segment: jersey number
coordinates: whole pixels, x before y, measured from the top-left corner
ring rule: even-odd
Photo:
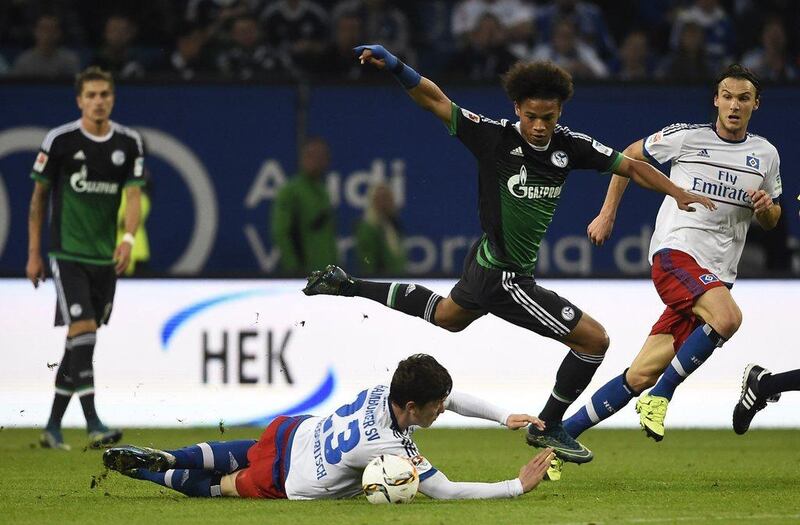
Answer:
[[[359,443],[361,435],[359,429],[359,423],[358,419],[354,419],[347,425],[347,429],[336,436],[338,444],[334,446],[334,435],[332,432],[325,437],[325,441],[324,452],[326,461],[330,464],[334,465],[339,463],[342,458],[342,454],[352,450]],[[344,418],[351,415],[359,410],[365,403],[367,396],[367,390],[360,392],[354,403],[342,405],[335,411],[335,415]],[[322,428],[323,432],[331,431],[333,414],[325,420]]]

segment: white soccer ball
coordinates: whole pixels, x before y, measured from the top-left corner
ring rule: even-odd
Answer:
[[[362,486],[367,499],[371,503],[375,504],[398,503],[408,503],[413,500],[417,492],[419,484],[419,477],[416,467],[407,459],[389,454],[383,454],[372,459],[365,469],[362,476]]]

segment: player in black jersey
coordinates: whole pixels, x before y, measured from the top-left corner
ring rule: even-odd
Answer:
[[[65,351],[56,375],[54,400],[49,420],[40,440],[42,447],[69,449],[61,437],[61,420],[73,393],[79,396],[86,420],[90,446],[95,447],[117,442],[122,434],[120,430],[107,428],[100,420],[95,409],[93,358],[97,327],[108,322],[111,313],[117,277],[128,265],[140,214],[140,187],[143,183],[143,146],[139,134],[110,120],[114,102],[114,83],[110,74],[96,67],[91,67],[76,76],[77,105],[81,111],[81,119],[53,129],[46,135],[31,174],[35,182],[29,213],[29,249],[26,274],[36,288],[46,277],[41,251],[41,231],[49,196],[50,210],[49,260],[57,295],[55,325],[68,325]],[[117,213],[123,190],[126,196],[125,233],[120,244],[116,243]]]
[[[572,169],[591,169],[628,176],[642,186],[673,196],[682,210],[691,211],[690,203],[699,203],[713,210],[712,201],[686,192],[649,164],[631,159],[587,136],[557,124],[563,105],[573,94],[572,79],[568,73],[551,62],[516,63],[503,78],[506,91],[520,120],[515,123],[483,117],[456,105],[432,82],[408,67],[381,46],[369,45],[355,48],[361,62],[387,69],[397,78],[417,105],[435,114],[478,160],[479,210],[483,235],[466,258],[463,274],[447,299],[415,284],[379,283],[354,279],[334,265],[311,275],[304,291],[307,295],[324,294],[367,297],[403,312],[420,317],[449,331],[459,331],[489,312],[516,325],[561,342],[571,349],[558,370],[554,389],[539,416],[548,427],[543,431],[530,426],[527,438],[530,445],[553,448],[561,459],[581,463],[592,460],[591,452],[567,434],[559,422],[565,411],[589,383],[609,346],[609,339],[603,327],[568,300],[538,285],[533,276],[540,243],[552,219],[566,177]]]

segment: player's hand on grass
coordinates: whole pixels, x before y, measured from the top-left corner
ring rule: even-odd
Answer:
[[[602,213],[601,213],[591,222],[587,228],[587,234],[590,240],[594,245],[601,246],[610,238],[614,223],[614,218]]]
[[[527,414],[510,414],[506,421],[506,427],[512,430],[516,430],[520,428],[527,427],[527,425],[532,424],[540,430],[544,430],[544,422],[538,418]]]
[[[29,257],[26,266],[26,276],[33,284],[35,288],[38,288],[39,282],[45,282],[45,273],[42,259],[40,255],[29,255]]]
[[[127,242],[122,241],[117,247],[114,252],[115,270],[117,275],[121,275],[125,271],[129,264],[131,257],[132,246]]]
[[[387,68],[391,70],[397,66],[398,60],[396,57],[381,45],[362,45],[354,48],[354,52],[358,54],[358,59],[361,64],[369,63],[380,69]]]
[[[747,194],[750,198],[752,202],[755,213],[761,213],[766,211],[773,206],[773,202],[771,197],[763,190],[748,190]]]
[[[524,493],[526,493],[534,489],[543,479],[549,467],[551,462],[556,457],[552,448],[546,448],[538,454],[529,462],[520,469],[519,478],[522,484]]]
[[[695,208],[690,206],[690,204],[695,203],[700,204],[711,211],[716,210],[716,204],[708,198],[703,196],[698,195],[682,189],[679,194],[674,197],[680,210],[690,212],[694,212]]]

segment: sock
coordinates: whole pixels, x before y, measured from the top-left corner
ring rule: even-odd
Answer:
[[[595,372],[602,362],[604,355],[594,355],[578,353],[571,349],[562,362],[556,376],[556,382],[550,397],[539,416],[548,425],[560,423],[568,406],[582,393],[591,380]]]
[[[759,382],[759,393],[768,397],[781,392],[790,391],[795,391],[800,390],[800,369],[789,371],[777,374],[767,374],[762,377]]]
[[[703,364],[711,355],[716,348],[722,346],[726,340],[721,336],[708,324],[704,324],[693,331],[683,344],[657,383],[649,393],[650,395],[664,397],[671,400],[677,387],[693,372]]]
[[[226,473],[230,473],[248,466],[247,451],[258,441],[254,440],[239,440],[235,441],[215,442],[205,442],[175,450],[165,450],[176,458],[175,467],[189,469],[202,469]]]
[[[352,295],[367,298],[409,315],[419,317],[433,324],[436,307],[441,300],[441,296],[422,286],[413,284],[390,283],[361,280],[354,280],[352,287],[349,291]]]
[[[69,373],[70,365],[70,351],[66,347],[56,375],[55,384],[55,393],[50,415],[46,428],[55,430],[60,429],[63,416],[71,399],[74,387]]]
[[[199,469],[171,469],[164,472],[154,472],[141,468],[136,470],[135,477],[139,479],[148,480],[157,484],[173,489],[191,497],[214,497],[221,496],[221,491],[220,482],[222,475],[215,472]]]
[[[628,385],[625,379],[626,371],[608,382],[596,391],[587,404],[569,418],[563,422],[564,428],[571,437],[576,438],[585,431],[617,412],[628,404],[630,400],[638,394]]]
[[[88,428],[92,430],[102,426],[95,408],[94,398],[93,355],[96,338],[96,332],[88,332],[67,339],[67,344],[70,348],[71,355],[70,362],[71,376],[73,381],[75,393],[79,396]]]

